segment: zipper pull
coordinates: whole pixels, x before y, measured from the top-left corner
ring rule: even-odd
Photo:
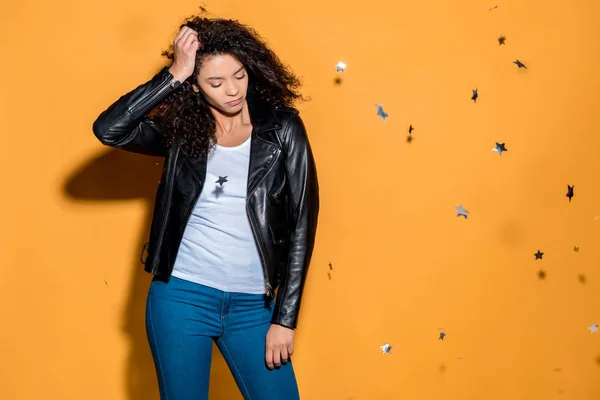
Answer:
[[[266,295],[269,297],[273,297],[273,294],[271,289],[273,288],[271,286],[267,281],[266,286]]]

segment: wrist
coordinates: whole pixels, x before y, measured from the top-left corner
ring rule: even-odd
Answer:
[[[180,72],[177,68],[171,67],[170,69],[169,67],[169,72],[173,75],[174,79],[182,83],[191,75]]]

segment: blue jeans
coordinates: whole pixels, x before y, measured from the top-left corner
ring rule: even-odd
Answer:
[[[154,276],[148,293],[146,307],[146,330],[157,374],[161,400],[195,400],[208,399],[209,380],[213,341],[215,342],[228,365],[244,398],[256,400],[279,399],[292,400],[300,398],[291,359],[272,370],[268,369],[265,360],[266,347],[265,342],[271,319],[274,304],[273,299],[260,294],[227,292],[172,276],[168,283]]]

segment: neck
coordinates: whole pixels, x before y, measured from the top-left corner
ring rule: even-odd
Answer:
[[[251,122],[246,99],[244,99],[242,109],[235,113],[226,113],[211,106],[210,109],[215,119],[216,124],[217,136],[221,136],[230,134],[241,126],[250,124]]]

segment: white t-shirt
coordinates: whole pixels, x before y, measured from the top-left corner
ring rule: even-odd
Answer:
[[[209,155],[206,177],[201,193],[186,226],[174,265],[173,276],[229,292],[260,294],[265,292],[264,277],[257,246],[246,213],[247,186],[251,137],[243,143],[233,147],[224,147],[217,144]]]

